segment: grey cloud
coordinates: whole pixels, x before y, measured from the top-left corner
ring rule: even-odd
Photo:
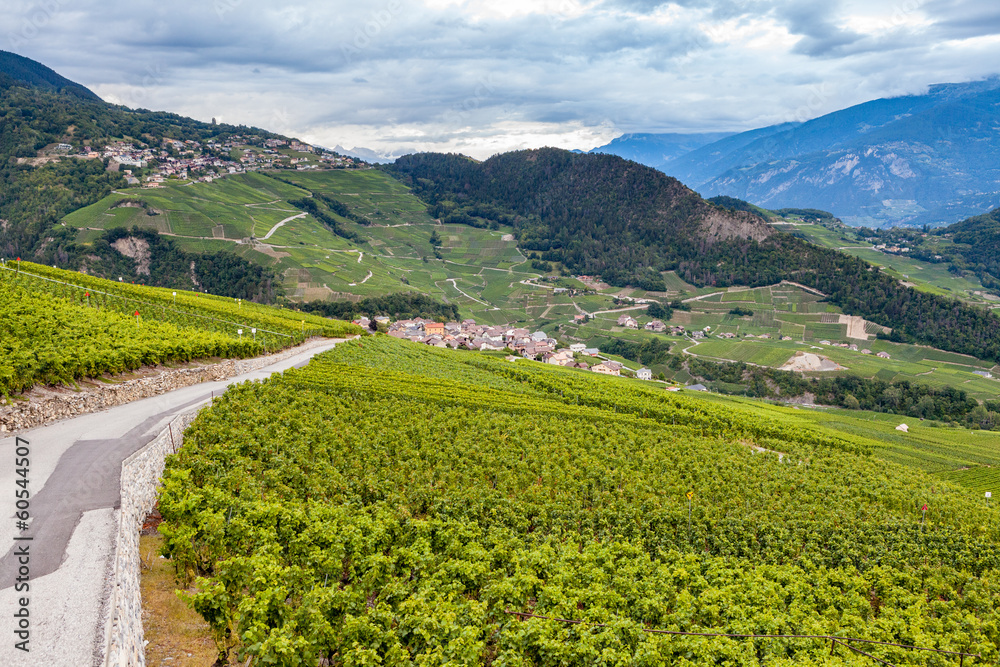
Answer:
[[[472,15],[461,5],[432,10],[415,1],[336,2],[309,0],[280,4],[254,0],[127,4],[122,0],[64,0],[57,12],[20,51],[103,93],[152,108],[164,108],[202,118],[218,116],[294,134],[308,131],[330,145],[361,143],[338,132],[367,132],[385,148],[391,143],[418,147],[495,144],[501,134],[517,145],[538,128],[615,128],[619,131],[739,130],[800,116],[809,117],[879,96],[911,91],[933,82],[979,77],[1000,54],[1000,47],[979,45],[972,60],[960,43],[938,48],[936,41],[961,38],[963,30],[982,33],[997,16],[991,2],[931,2],[920,8],[937,22],[921,32],[902,25],[870,36],[843,29],[846,5],[812,0],[679,0],[671,3],[670,24],[651,17],[665,4],[654,0],[606,0],[580,17],[572,13],[514,15],[511,19]],[[744,25],[759,18],[771,18],[799,38],[796,46],[757,51],[708,39],[703,26],[732,19]],[[0,24],[19,26],[32,5],[0,5]],[[907,3],[921,0],[870,0],[873,4]]]

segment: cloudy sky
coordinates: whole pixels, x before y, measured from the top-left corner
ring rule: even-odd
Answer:
[[[561,0],[157,0],[4,0],[0,5],[0,47],[40,61],[112,102],[263,127],[327,146],[363,146],[386,152],[421,150],[458,151],[481,158],[505,150],[546,145],[590,149],[626,132],[734,131],[813,117],[877,97],[920,92],[932,83],[975,80],[1000,71],[1000,4],[992,0]]]

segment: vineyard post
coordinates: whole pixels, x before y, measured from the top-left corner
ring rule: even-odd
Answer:
[[[251,331],[253,335],[253,339],[255,343],[256,341],[256,328],[252,328]]]
[[[19,276],[20,267],[21,259],[19,256],[17,259],[17,263],[16,276]]]
[[[990,491],[986,491],[985,494],[986,503],[987,507],[989,507],[989,503],[991,496],[992,495]]]
[[[176,291],[173,291],[172,294],[173,301],[173,305],[176,306],[176,298],[177,294]]]
[[[138,310],[136,310],[134,314],[136,319],[136,325],[138,328],[139,324],[139,321],[140,315]]]
[[[921,510],[922,514],[921,519],[921,530],[923,531],[924,527],[926,511],[928,510],[928,506],[924,503]]]
[[[689,491],[686,495],[688,500],[689,507],[688,518],[688,528],[687,532],[689,545],[691,544],[691,527],[692,505],[693,491]]]

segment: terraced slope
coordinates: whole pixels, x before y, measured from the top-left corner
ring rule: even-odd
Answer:
[[[379,336],[339,347],[305,368],[262,383],[237,387],[197,419],[181,452],[170,460],[160,501],[168,552],[187,579],[197,578],[193,606],[212,624],[222,656],[269,664],[635,664],[639,665],[768,664],[864,665],[869,660],[822,639],[756,640],[650,634],[644,628],[720,633],[834,635],[982,654],[984,664],[999,658],[997,551],[1000,523],[995,513],[949,485],[877,457],[881,442],[817,426],[791,410],[667,393],[653,385],[469,353],[438,351]],[[864,650],[893,664],[946,665],[942,656],[871,643]],[[586,621],[577,625],[536,618],[531,615]]]

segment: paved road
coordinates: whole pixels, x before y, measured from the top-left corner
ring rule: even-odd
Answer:
[[[270,238],[278,229],[288,222],[300,218],[305,217],[308,213],[301,213],[284,219],[273,226],[261,240],[266,240]]]
[[[120,467],[123,460],[153,439],[177,413],[206,402],[233,383],[269,377],[271,373],[305,365],[313,355],[328,350],[340,341],[329,340],[269,367],[224,381],[199,384],[99,412],[58,422],[18,434],[30,443],[30,483],[32,524],[25,532],[15,530],[15,493],[18,477],[15,468],[15,437],[0,439],[0,548],[6,553],[0,560],[0,665],[8,666],[83,667],[91,664],[103,636],[97,637],[102,611],[105,581],[112,555],[111,543],[115,529],[115,511],[120,505]],[[29,654],[15,648],[16,613],[20,597],[29,597],[30,629]],[[30,592],[14,591],[19,561],[14,549],[30,544]],[[32,542],[15,542],[15,536],[32,536]]]

